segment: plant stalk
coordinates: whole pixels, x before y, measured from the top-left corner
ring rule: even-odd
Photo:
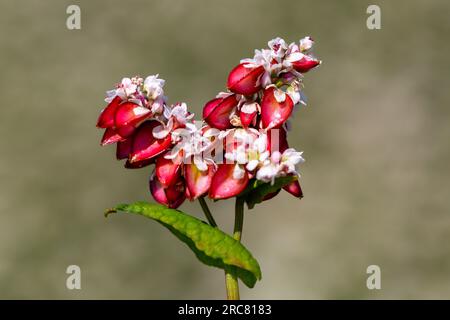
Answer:
[[[240,300],[239,290],[239,286],[236,268],[232,267],[225,271],[225,278],[227,293],[227,300]],[[233,237],[236,240],[240,242],[242,236],[244,213],[244,199],[237,196],[235,206],[235,219]]]
[[[239,290],[239,286],[236,267],[230,267],[225,270],[225,278],[227,297],[228,300],[240,300]],[[233,237],[236,240],[240,242],[242,234],[244,214],[244,199],[237,197],[235,205],[235,217]],[[198,199],[206,218],[211,226],[217,228],[217,225],[207,204],[203,197],[198,198]]]
[[[204,213],[209,223],[212,227],[217,227],[217,225],[207,204],[204,198],[203,197],[199,197],[198,199]]]

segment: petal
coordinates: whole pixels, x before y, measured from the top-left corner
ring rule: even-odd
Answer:
[[[119,105],[121,101],[121,99],[119,96],[115,96],[114,98],[101,113],[98,119],[97,123],[97,127],[102,128],[109,128],[114,126],[114,120],[115,114]]]
[[[206,193],[209,189],[211,185],[212,180],[214,173],[214,165],[209,165],[207,170],[203,171],[199,170],[195,164],[186,164],[184,167],[184,176],[185,176],[189,199],[194,200]]]
[[[115,116],[115,126],[118,128],[125,126],[132,126],[134,127],[142,121],[151,115],[151,111],[148,109],[134,103],[126,102],[118,106]]]
[[[176,182],[180,174],[180,168],[181,164],[177,159],[171,160],[173,159],[167,159],[161,156],[156,159],[155,169],[155,173],[157,177],[160,182],[164,187],[168,187]]]
[[[156,139],[153,135],[153,129],[161,123],[155,120],[151,120],[145,122],[138,128],[136,132],[133,140],[132,151],[130,155],[130,162],[135,162],[149,159],[165,151],[171,144],[171,138],[172,137],[168,136],[164,139]]]
[[[233,92],[239,94],[247,95],[251,95],[257,92],[261,87],[258,81],[260,77],[265,71],[263,66],[251,67],[246,67],[246,63],[242,63],[235,67],[230,73],[228,77],[227,84],[228,89]]]
[[[101,140],[101,145],[103,146],[114,143],[124,140],[115,130],[111,128],[107,128],[105,131],[103,136]]]
[[[249,179],[246,173],[243,178],[238,180],[233,178],[234,164],[219,164],[217,170],[212,179],[211,183],[211,187],[209,191],[209,197],[215,199],[225,199],[233,197],[239,195],[246,187],[248,183]]]
[[[279,103],[275,97],[275,90],[280,90],[273,87],[265,89],[261,104],[261,114],[262,124],[264,128],[274,128],[279,127],[288,119],[292,112],[293,108],[293,102],[289,95],[285,95],[285,100]]]
[[[296,197],[301,198],[303,197],[303,193],[300,185],[298,181],[296,180],[286,186],[282,188]]]
[[[230,120],[230,116],[232,112],[236,107],[239,101],[236,99],[236,95],[231,95],[227,97],[222,99],[218,98],[212,100],[205,105],[203,114],[208,116],[204,117],[204,119],[210,126],[222,130],[224,130],[232,127]]]

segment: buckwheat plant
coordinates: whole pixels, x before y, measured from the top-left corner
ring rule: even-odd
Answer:
[[[125,167],[131,169],[155,165],[149,180],[150,193],[159,204],[142,202],[130,204],[121,204],[105,213],[122,212],[138,214],[155,220],[164,226],[189,247],[200,261],[207,265],[223,269],[225,273],[227,299],[239,299],[238,278],[251,289],[261,277],[260,266],[248,249],[241,244],[245,203],[250,210],[257,204],[273,198],[283,189],[298,198],[303,196],[299,181],[298,166],[304,162],[302,153],[288,146],[287,137],[289,121],[295,107],[305,105],[305,98],[303,94],[303,74],[322,63],[310,53],[314,39],[307,37],[288,45],[281,37],[269,41],[267,49],[255,50],[254,58],[242,60],[230,73],[227,82],[227,92],[222,92],[204,105],[202,121],[194,121],[194,114],[189,111],[186,103],[169,104],[163,89],[165,81],[156,76],[125,78],[112,90],[107,91],[107,106],[101,113],[96,127],[106,129],[100,145],[117,144],[116,156],[118,160],[126,160]],[[233,235],[228,235],[218,227],[206,202],[207,197],[215,201],[235,198],[235,221]],[[187,199],[191,201],[198,200],[208,223],[176,209]]]

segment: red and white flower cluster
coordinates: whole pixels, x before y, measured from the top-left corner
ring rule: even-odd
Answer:
[[[125,78],[112,90],[107,92],[107,106],[101,113],[96,126],[105,129],[101,145],[117,143],[117,160],[126,159],[125,168],[139,168],[152,164],[156,164],[150,179],[150,190],[155,200],[172,208],[178,207],[186,198],[193,200],[206,195],[213,199],[223,199],[239,196],[251,181],[258,180],[264,183],[273,183],[276,178],[298,174],[297,167],[303,162],[302,153],[288,147],[287,139],[288,121],[296,104],[305,104],[302,88],[303,74],[321,63],[309,53],[314,41],[309,37],[288,45],[279,37],[268,42],[269,49],[256,50],[254,58],[244,60],[229,73],[227,84],[228,92],[220,93],[203,107],[203,121],[195,122],[185,103],[169,105],[163,89],[165,81],[154,75],[144,79],[139,77]],[[298,179],[283,188],[297,197],[302,197],[302,192]],[[279,191],[265,197],[268,199],[276,195]]]

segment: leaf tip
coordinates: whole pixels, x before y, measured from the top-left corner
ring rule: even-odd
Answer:
[[[116,208],[113,208],[105,210],[104,215],[105,218],[107,218],[110,214],[115,213],[117,212]]]

